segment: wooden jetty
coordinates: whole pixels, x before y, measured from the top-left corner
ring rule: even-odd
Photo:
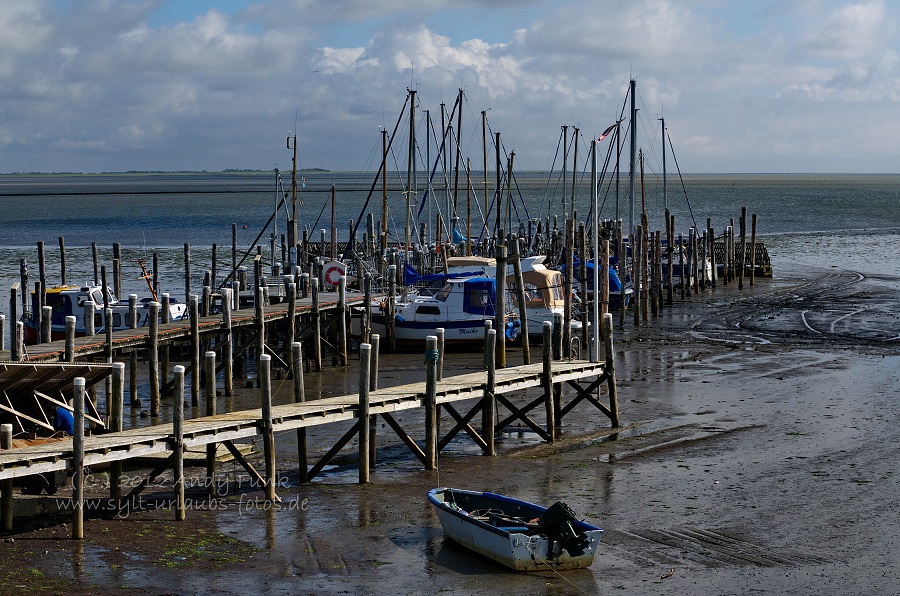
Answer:
[[[111,375],[110,432],[83,437],[87,388],[84,376],[73,379],[76,436],[70,441],[0,451],[0,484],[3,488],[3,530],[11,530],[11,481],[16,478],[65,470],[73,476],[73,537],[83,538],[83,473],[86,466],[112,465],[110,495],[114,512],[126,507],[153,479],[167,469],[174,469],[177,519],[184,519],[184,491],[183,456],[186,448],[223,443],[265,492],[268,501],[277,501],[274,447],[276,433],[296,429],[298,440],[298,465],[302,481],[316,476],[355,436],[359,439],[360,482],[368,482],[370,469],[375,463],[375,434],[370,421],[380,415],[428,469],[436,469],[438,453],[461,432],[469,436],[488,455],[494,455],[494,432],[514,422],[523,423],[546,441],[557,440],[560,420],[582,401],[593,404],[618,427],[618,416],[612,341],[612,317],[604,316],[606,358],[603,362],[552,360],[550,323],[544,325],[544,355],[541,363],[496,369],[493,358],[487,358],[487,370],[438,380],[443,357],[436,337],[430,337],[425,352],[426,381],[382,389],[377,388],[377,367],[372,367],[372,344],[361,344],[359,394],[304,401],[302,367],[293,378],[295,403],[272,406],[271,355],[261,354],[259,366],[261,408],[183,419],[182,408],[174,407],[174,422],[121,431],[122,404],[124,399],[125,364],[120,362],[105,367]],[[357,422],[312,466],[307,462],[305,428],[352,420]],[[161,453],[169,454],[166,460],[127,496],[122,495],[117,474],[125,460]],[[265,471],[257,472],[232,442],[262,435]],[[415,440],[393,416],[399,411],[424,409],[424,442]],[[51,369],[70,365],[32,364],[8,364],[7,368],[25,367],[30,373],[8,373],[22,382],[23,377],[49,378]],[[536,387],[543,388],[540,395],[525,405],[514,405],[508,394]],[[175,404],[185,403],[185,367],[175,366]],[[441,436],[438,422],[441,409],[457,423]],[[546,418],[543,426],[534,420],[529,412],[542,405]],[[565,384],[575,389],[575,396],[563,404],[561,385]],[[207,486],[214,487],[215,464],[207,460]],[[487,330],[487,354],[492,354],[497,331]],[[296,363],[303,354],[299,341],[292,344],[291,355]],[[608,406],[599,400],[599,387],[605,386],[609,395]],[[207,352],[207,370],[215,370],[214,352]],[[207,387],[207,402],[215,400],[215,383]],[[479,412],[482,416],[480,430],[470,423]],[[94,370],[90,377],[96,383],[105,375]],[[462,403],[475,400],[468,410],[456,410]],[[13,426],[3,425],[4,444]],[[500,408],[508,412],[500,419]]]

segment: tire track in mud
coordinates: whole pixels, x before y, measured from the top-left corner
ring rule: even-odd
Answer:
[[[690,325],[691,335],[697,339],[731,345],[741,344],[760,345],[775,343],[799,343],[820,342],[824,339],[837,344],[852,345],[885,345],[900,340],[900,319],[896,292],[879,283],[880,278],[871,278],[859,272],[844,270],[832,272],[782,288],[758,291],[751,295],[732,296],[707,304],[706,312]]]

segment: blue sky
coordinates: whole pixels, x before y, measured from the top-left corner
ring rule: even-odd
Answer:
[[[631,76],[637,80],[640,102],[638,143],[651,158],[659,155],[657,116],[664,114],[681,169],[686,172],[897,172],[900,136],[895,133],[900,93],[900,7],[884,0],[731,1],[727,0],[260,0],[20,0],[0,4],[0,172],[263,169],[290,167],[283,136],[297,124],[302,165],[337,170],[367,169],[380,143],[379,126],[394,126],[410,84],[418,90],[417,120],[428,110],[438,120],[441,101],[451,106],[459,86],[466,94],[461,143],[480,163],[480,114],[483,109],[522,169],[541,169],[551,165],[561,125],[580,126],[584,146],[617,117]]]

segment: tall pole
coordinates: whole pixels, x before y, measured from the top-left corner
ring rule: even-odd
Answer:
[[[452,221],[452,217],[457,214],[457,207],[459,195],[458,193],[459,179],[460,155],[462,108],[463,89],[459,88],[458,108],[457,119],[456,140],[454,184],[453,199],[453,212],[448,214],[448,218]]]
[[[297,241],[297,232],[298,228],[297,223],[298,218],[297,215],[298,197],[297,192],[297,142],[296,131],[294,131],[293,141],[292,174],[292,186],[291,221],[289,222],[288,233],[288,239],[291,269],[293,273],[293,267],[298,264],[296,251]],[[291,138],[288,136],[288,146],[291,147]],[[236,271],[232,274],[236,277]]]
[[[579,127],[573,127],[573,135],[574,139],[573,156],[572,184],[571,195],[571,219],[575,219],[576,206],[575,205],[576,176],[577,172],[577,161],[578,143]]]
[[[663,182],[664,209],[668,210],[667,178],[666,157],[666,143],[665,122],[664,117],[660,117],[661,124],[662,146],[662,160]]]
[[[387,246],[387,214],[388,210],[387,197],[386,165],[387,161],[387,129],[382,129],[382,154],[383,158],[382,163],[382,213],[381,250],[383,254],[386,250]]]
[[[565,219],[568,213],[566,179],[567,181],[567,172],[566,172],[568,161],[568,126],[563,124],[562,129],[563,165],[562,169],[563,187],[562,191],[563,199],[563,219]]]
[[[601,262],[599,257],[598,208],[598,181],[596,147],[597,141],[592,139],[591,146],[591,181],[592,219],[591,223],[592,231],[592,244],[594,248],[593,293],[592,326],[593,326],[592,345],[590,352],[590,361],[599,363],[600,327],[600,312],[599,303],[601,295],[599,291],[599,268],[606,265]]]
[[[500,159],[500,133],[496,131],[495,136],[496,171],[496,186],[495,193],[497,198],[496,205],[497,212],[496,221],[495,233],[499,233],[501,225],[501,209],[500,204],[501,194],[501,175],[502,171]]]
[[[409,251],[411,228],[411,195],[413,191],[414,162],[415,140],[415,90],[409,90],[410,98],[410,132],[407,179],[406,208],[405,244],[404,247],[404,263],[408,263],[409,259]]]
[[[484,195],[484,233],[486,237],[488,233],[487,222],[489,203],[489,187],[490,187],[488,175],[487,141],[486,110],[481,112],[482,118],[483,154]]]
[[[635,174],[637,146],[636,141],[636,103],[635,99],[636,89],[636,83],[634,79],[630,80],[630,102],[631,120],[630,125],[631,129],[630,134],[630,167],[629,190],[630,209],[629,216],[629,234],[632,238],[635,230],[634,217],[635,187]]]

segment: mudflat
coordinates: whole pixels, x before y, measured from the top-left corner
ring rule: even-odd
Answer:
[[[149,489],[148,509],[117,518],[90,517],[83,542],[67,539],[69,528],[56,522],[13,534],[0,547],[0,577],[5,593],[216,593],[563,594],[626,592],[639,594],[896,593],[900,584],[898,517],[900,513],[900,307],[900,279],[841,270],[781,266],[778,279],[723,286],[683,299],[637,327],[630,316],[616,331],[615,345],[621,428],[614,431],[599,411],[584,403],[565,419],[560,442],[543,444],[525,430],[500,433],[498,457],[483,457],[461,438],[442,453],[438,471],[427,471],[379,424],[379,458],[370,485],[358,486],[352,447],[338,465],[311,484],[297,484],[291,437],[279,437],[279,470],[284,469],[279,506],[265,505],[261,491],[231,483],[229,495],[210,502],[201,487],[190,488],[187,521],[178,523],[165,505],[170,485]],[[562,500],[585,519],[605,529],[602,546],[589,570],[514,573],[447,541],[424,495],[436,485],[489,490],[548,505]],[[386,382],[423,375],[419,354],[381,356]],[[337,390],[353,385],[352,370],[311,375],[307,383]],[[477,366],[479,355],[449,354],[445,375]],[[324,452],[334,430],[310,438]]]

